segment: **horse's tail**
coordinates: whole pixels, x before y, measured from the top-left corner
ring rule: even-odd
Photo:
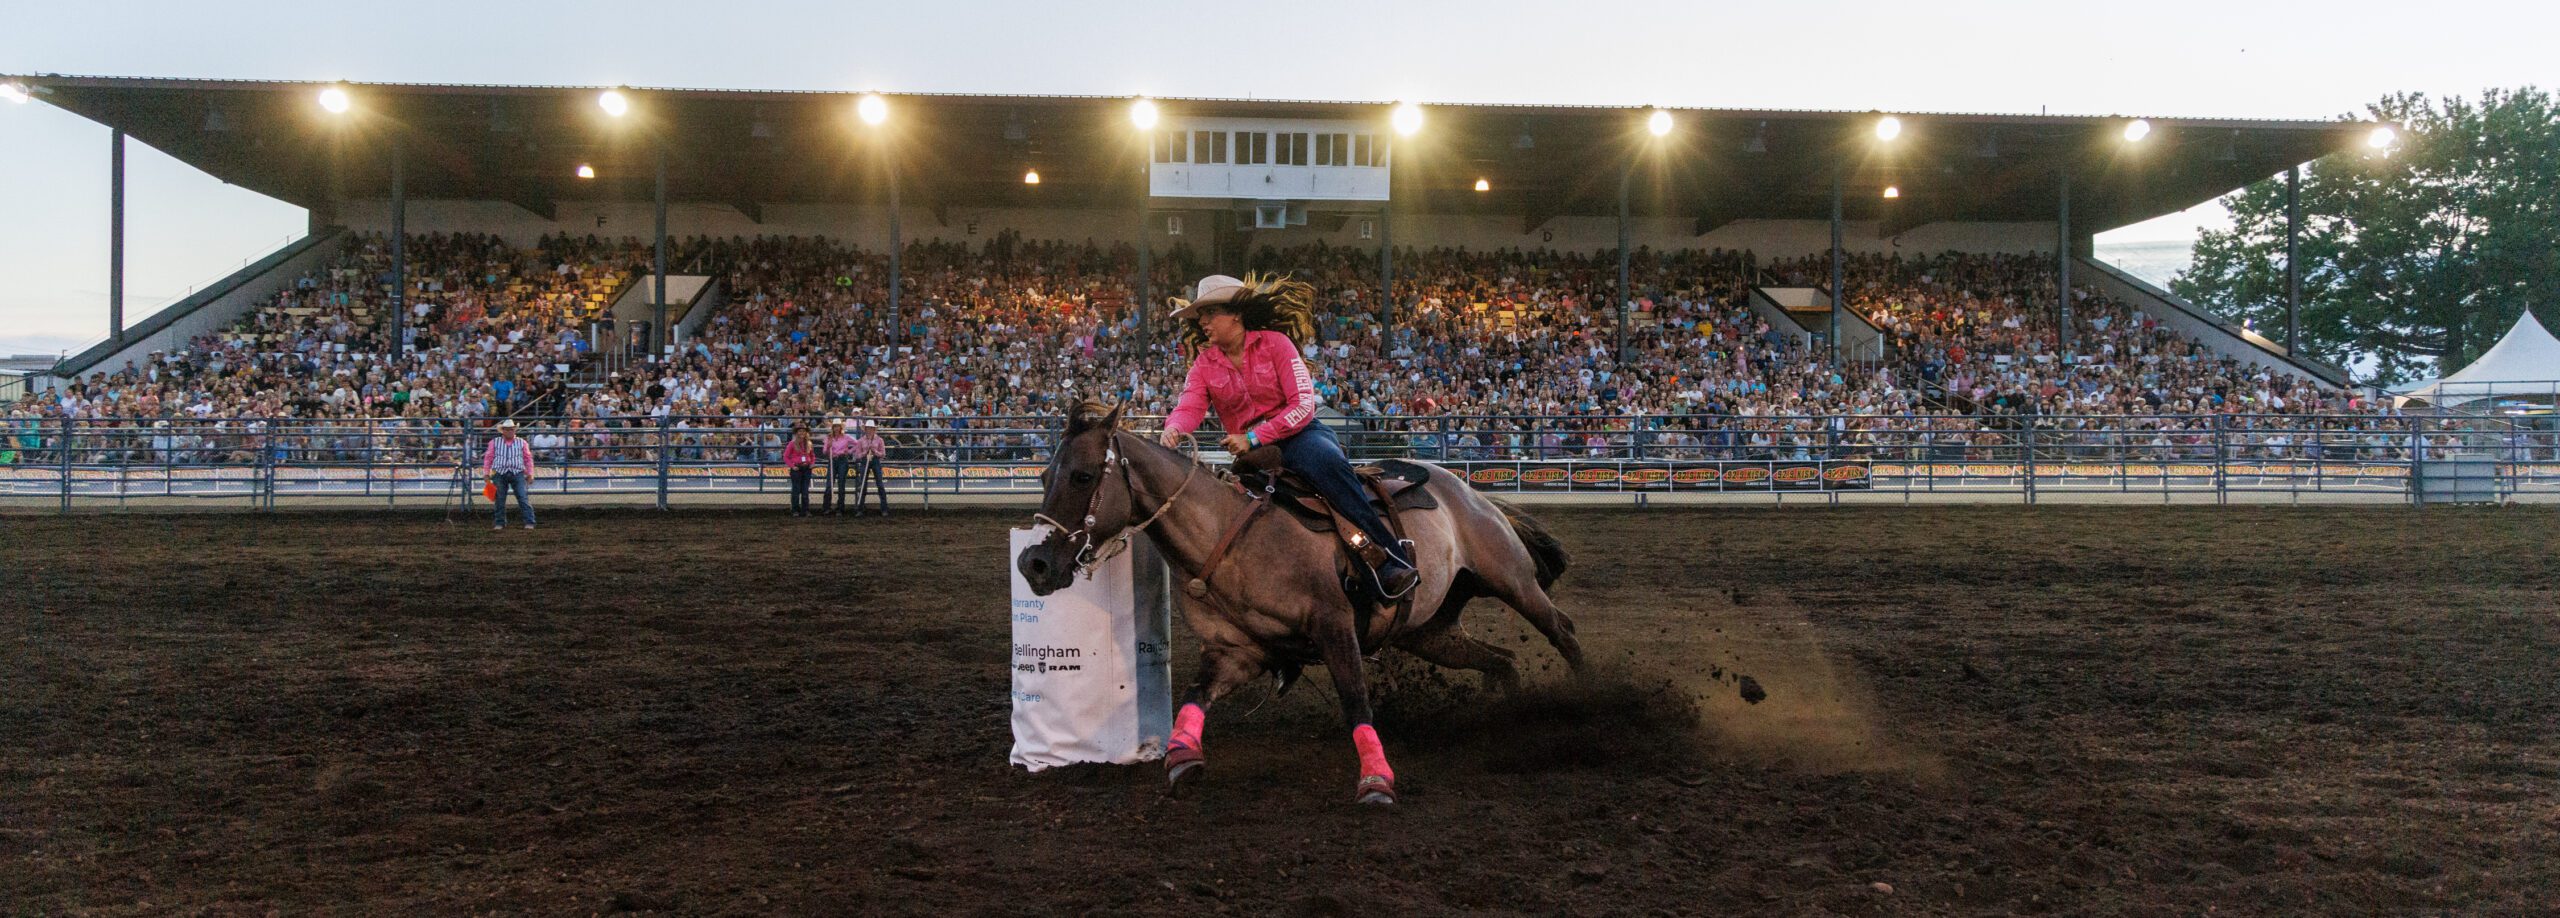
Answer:
[[[1519,540],[1528,551],[1534,562],[1537,581],[1542,589],[1551,587],[1568,567],[1569,555],[1559,541],[1539,522],[1512,504],[1486,494],[1486,499],[1503,513]]]

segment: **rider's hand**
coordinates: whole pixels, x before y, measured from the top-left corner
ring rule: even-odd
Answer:
[[[1188,434],[1167,428],[1159,435],[1159,443],[1168,448],[1179,449],[1188,438]]]
[[[1240,455],[1250,449],[1251,445],[1244,434],[1229,434],[1220,441],[1224,449],[1231,454]]]

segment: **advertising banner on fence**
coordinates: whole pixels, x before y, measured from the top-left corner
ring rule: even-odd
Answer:
[[[1165,566],[1147,538],[1134,539],[1129,550],[1101,564],[1095,573],[1045,597],[1035,595],[1011,561],[1050,530],[1013,529],[1006,564],[1011,573],[1011,696],[1014,743],[1009,760],[1032,771],[1079,762],[1130,763],[1161,758],[1171,724],[1170,670],[1171,582]]]
[[[1865,489],[1872,486],[1869,465],[1862,461],[1761,461],[1662,462],[1614,461],[1485,462],[1446,463],[1480,490],[1609,490],[1740,491]]]

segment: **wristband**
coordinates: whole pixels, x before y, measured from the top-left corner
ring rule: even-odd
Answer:
[[[1255,432],[1248,431],[1246,437],[1249,447],[1258,447],[1260,443],[1258,436]]]

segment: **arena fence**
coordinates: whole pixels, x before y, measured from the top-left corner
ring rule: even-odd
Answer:
[[[1639,504],[1653,495],[1714,491],[1791,495],[1989,493],[2033,503],[2042,495],[2096,492],[2161,496],[2354,493],[2415,500],[2502,500],[2529,493],[2560,494],[2560,435],[2546,418],[2208,415],[2180,416],[1886,418],[1863,416],[1747,417],[1431,417],[1330,420],[1355,459],[1403,457],[1435,461],[1493,492],[1625,494]],[[479,457],[492,433],[484,421],[457,419],[115,419],[0,419],[0,495],[22,506],[51,498],[63,510],[140,498],[192,498],[270,508],[279,497],[469,504],[480,491]],[[660,507],[673,495],[787,493],[782,447],[794,425],[823,429],[809,417],[520,418],[537,456],[537,495],[638,495]],[[1034,494],[1059,423],[1057,418],[885,418],[885,484],[891,494],[928,504],[936,494]]]

